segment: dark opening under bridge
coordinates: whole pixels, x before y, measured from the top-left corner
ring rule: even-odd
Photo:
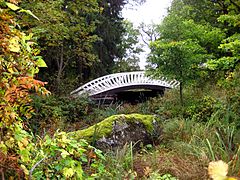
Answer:
[[[97,100],[117,100],[115,99],[122,100],[131,101],[136,101],[136,99],[140,99],[140,96],[149,97],[153,97],[159,94],[163,96],[165,89],[176,88],[179,84],[179,82],[175,80],[168,80],[164,77],[157,79],[153,79],[145,75],[145,71],[139,71],[137,72],[116,73],[104,76],[91,81],[81,86],[75,90],[71,92],[71,95],[76,96],[80,96],[84,94],[88,94],[92,99]]]

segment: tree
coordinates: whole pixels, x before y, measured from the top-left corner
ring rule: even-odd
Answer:
[[[35,21],[28,17],[25,17],[22,22],[22,27],[37,34],[39,43],[42,50],[42,54],[48,66],[48,69],[41,72],[38,76],[42,79],[49,82],[50,88],[53,92],[65,93],[81,83],[100,76],[111,73],[116,58],[122,58],[123,56],[120,45],[122,43],[124,31],[123,25],[123,19],[121,15],[121,11],[125,5],[130,4],[136,5],[144,2],[144,0],[89,0],[79,0],[75,1],[65,0],[46,1],[42,0],[23,0],[21,5],[25,8],[32,10],[33,13],[37,15],[40,21]]]
[[[140,70],[139,64],[140,60],[140,59],[138,56],[139,53],[143,51],[140,44],[138,39],[140,34],[139,30],[134,28],[132,23],[128,21],[124,21],[123,24],[123,28],[125,29],[125,33],[123,35],[123,39],[121,44],[119,44],[119,46],[120,50],[123,55],[123,57],[115,59],[115,64],[113,68],[113,72],[127,72]]]
[[[181,41],[155,41],[152,45],[152,53],[149,57],[148,61],[152,63],[152,67],[150,70],[151,74],[158,78],[161,74],[162,75],[178,80],[180,83],[180,100],[183,105],[183,96],[182,89],[183,91],[183,86],[192,81],[198,76],[198,72],[196,70],[206,57],[204,49],[195,42],[191,40],[183,40]]]
[[[139,26],[140,32],[141,32],[140,34],[144,43],[148,46],[151,44],[149,43],[158,39],[160,35],[158,31],[157,30],[157,24],[151,23],[153,24],[147,24],[141,23]]]
[[[224,35],[220,44],[214,43],[218,46],[211,48],[216,58],[208,60],[208,68],[214,72],[215,74],[219,74],[219,78],[222,78],[222,75],[227,74],[231,71],[233,71],[239,62],[238,54],[239,54],[238,46],[239,33],[240,33],[238,24],[239,20],[240,6],[240,1],[234,0],[218,0],[208,1],[204,0],[200,1],[192,0],[186,0],[178,1],[180,0],[175,0],[175,5],[172,5],[170,12],[175,11],[173,12],[178,12],[178,15],[182,15],[186,19],[192,19],[196,22],[203,24],[207,22],[212,26],[221,28],[226,35],[226,39]],[[179,5],[181,4],[187,10],[182,11]],[[212,35],[209,37],[214,41],[214,36]],[[205,44],[204,46],[209,48],[209,45]]]
[[[94,42],[100,38],[93,32],[96,30],[97,18],[101,10],[98,6],[97,0],[70,1],[66,0],[47,1],[39,0],[34,1],[28,0],[22,1],[22,6],[33,11],[32,12],[39,18],[39,21],[29,19],[28,16],[23,19],[24,28],[35,33],[38,37],[39,44],[42,48],[42,54],[48,66],[48,68],[41,77],[45,80],[49,80],[50,84],[55,84],[55,90],[61,91],[60,87],[63,82],[61,81],[68,76],[72,77],[74,73],[78,74],[78,80],[82,82],[84,67],[92,65],[92,63],[98,59],[94,52],[93,45]]]
[[[128,64],[122,61],[125,55],[123,49],[122,45],[124,45],[125,36],[127,30],[121,12],[125,6],[132,7],[143,4],[146,0],[110,0],[112,1],[106,0],[98,0],[99,6],[103,8],[102,14],[98,17],[99,23],[96,30],[96,34],[101,38],[95,43],[94,48],[95,49],[99,59],[89,70],[91,78],[94,78],[111,73],[116,70],[115,60],[119,61],[121,60],[124,64]],[[136,61],[134,57],[132,61]]]
[[[228,72],[229,71],[234,71],[237,65],[239,64],[240,60],[240,32],[236,32],[223,40],[219,47],[224,53],[222,56],[222,57],[208,61],[208,67],[213,70],[223,70]],[[219,21],[223,22],[227,22],[229,25],[230,26],[237,27],[239,28],[240,27],[239,23],[240,19],[240,15],[222,15],[219,17]]]
[[[94,49],[96,53],[98,58],[97,62],[93,64],[93,66],[89,68],[89,77],[94,78],[111,73],[114,65],[114,59],[117,58],[122,57],[120,50],[118,45],[121,44],[124,31],[124,29],[122,23],[123,19],[121,16],[121,11],[124,7],[125,1],[121,0],[119,1],[115,0],[111,1],[105,0],[101,1],[99,0],[98,3],[99,3],[99,7],[102,7],[103,11],[102,12],[99,16],[98,19],[99,23],[97,27],[95,32],[100,38],[99,40],[94,43]]]
[[[180,16],[173,11],[164,19],[158,30],[160,34],[160,38],[151,44],[151,52],[149,56],[148,61],[150,64],[150,74],[151,74],[157,77],[161,75],[176,79],[180,82],[180,99],[183,104],[183,94],[182,90],[185,85],[193,82],[200,78],[203,74],[203,70],[202,65],[211,59],[216,59],[216,48],[220,42],[224,38],[224,34],[219,28],[215,28],[208,24],[204,25],[198,24],[191,20],[187,20],[183,17]]]
[[[213,70],[222,71],[229,73],[229,71],[234,71],[236,67],[239,63],[240,59],[239,52],[240,54],[240,29],[239,31],[240,24],[239,26],[240,17],[239,12],[240,14],[240,3],[239,1],[231,0],[223,0],[219,1],[214,1],[214,2],[219,9],[219,11],[223,12],[218,18],[218,23],[224,25],[224,29],[227,35],[228,36],[224,39],[222,41],[218,48],[222,51],[221,56],[217,59],[212,60],[208,62],[208,67]]]

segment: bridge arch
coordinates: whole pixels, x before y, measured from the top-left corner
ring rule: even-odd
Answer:
[[[87,93],[90,97],[95,97],[99,95],[103,96],[108,94],[112,94],[118,92],[126,90],[135,89],[140,89],[163,90],[171,88],[176,88],[179,84],[179,82],[175,80],[168,80],[167,78],[163,77],[160,78],[156,80],[146,76],[144,71],[136,71],[138,72],[133,72],[117,73],[104,76],[93,80],[81,86],[75,90],[71,92],[71,95],[78,96],[82,95]]]

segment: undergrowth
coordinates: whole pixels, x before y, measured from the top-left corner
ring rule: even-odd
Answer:
[[[93,102],[88,99],[77,99],[53,97],[48,99],[34,99],[34,107],[37,108],[37,113],[33,119],[35,123],[30,123],[41,130],[45,128],[49,132],[51,128],[60,129],[67,131],[72,131],[82,129],[99,122],[110,116],[118,114],[130,114],[134,113],[149,114],[153,114],[159,117],[162,121],[163,134],[161,134],[162,141],[160,146],[153,146],[151,145],[144,147],[139,151],[133,152],[134,145],[130,142],[122,149],[115,152],[110,151],[104,154],[107,163],[105,165],[109,173],[103,174],[101,178],[108,179],[182,179],[207,179],[207,165],[211,161],[223,160],[229,164],[229,174],[239,176],[240,172],[239,150],[240,138],[239,119],[240,115],[239,108],[240,97],[238,92],[235,88],[225,89],[210,85],[202,89],[191,87],[185,90],[184,95],[184,105],[180,104],[178,90],[172,90],[166,91],[163,97],[152,98],[145,102],[136,105],[121,103],[115,103],[108,106],[102,106]]]

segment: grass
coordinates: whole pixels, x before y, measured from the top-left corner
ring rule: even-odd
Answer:
[[[148,179],[151,175],[152,173],[156,172],[161,175],[167,174],[171,174],[172,176],[176,177],[181,180],[199,179],[207,179],[207,172],[205,168],[207,164],[200,161],[195,157],[193,156],[183,156],[182,153],[178,152],[178,150],[170,150],[167,148],[160,146],[158,148],[157,146],[155,152],[142,155],[138,155],[135,157],[134,166],[134,170],[136,171],[138,179],[139,178]]]
[[[125,144],[122,149],[117,149],[115,152],[111,151],[109,151],[105,154],[106,158],[106,169],[108,169],[110,173],[106,176],[100,178],[107,179],[114,179],[118,180],[125,179],[131,179],[136,177],[136,175],[133,170],[133,160],[134,152],[133,154],[134,143],[133,145],[130,141],[130,144]]]

